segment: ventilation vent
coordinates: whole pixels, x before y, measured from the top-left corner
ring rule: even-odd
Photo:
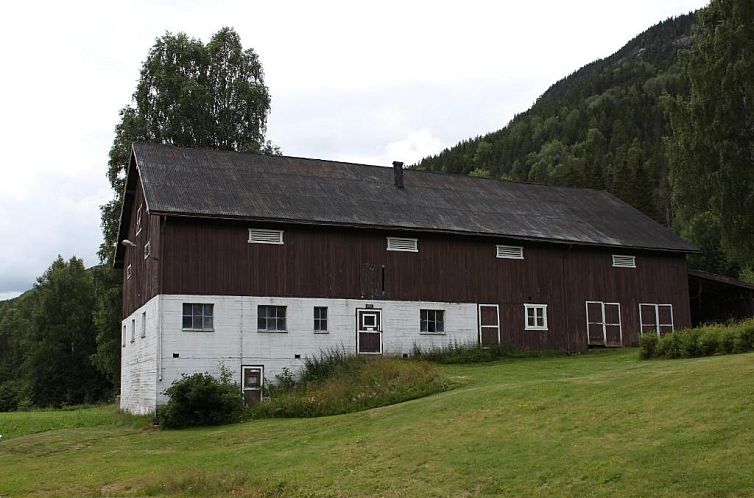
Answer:
[[[497,250],[496,257],[506,259],[513,259],[524,260],[523,247],[517,246],[497,245]]]
[[[418,252],[418,239],[412,238],[405,238],[387,237],[387,250],[390,251]]]
[[[613,263],[613,267],[628,268],[636,268],[635,256],[623,255],[613,255],[612,257]]]
[[[264,244],[283,244],[283,230],[249,229],[249,243]]]

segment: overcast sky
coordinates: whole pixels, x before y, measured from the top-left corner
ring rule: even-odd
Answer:
[[[610,55],[636,34],[670,16],[686,13],[706,5],[706,0],[597,0],[490,2],[461,1],[395,2],[172,1],[15,2],[4,5],[0,26],[0,41],[4,48],[0,95],[0,169],[0,299],[10,298],[29,288],[57,255],[82,257],[87,265],[97,264],[96,251],[101,239],[98,207],[112,197],[104,173],[119,109],[129,103],[143,59],[155,38],[167,31],[183,31],[205,41],[222,26],[232,26],[240,33],[244,47],[253,47],[261,58],[272,99],[268,136],[285,154],[387,165],[394,159],[410,163],[464,139],[503,127],[517,112],[525,111],[551,84],[592,60]]]

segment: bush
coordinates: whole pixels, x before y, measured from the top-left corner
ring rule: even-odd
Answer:
[[[300,381],[290,384],[291,376],[284,374],[277,376],[277,382],[265,391],[265,399],[248,410],[253,418],[273,417],[313,417],[353,412],[401,402],[449,389],[452,385],[446,375],[437,367],[425,361],[377,356],[373,357],[348,355],[338,350],[326,350],[319,357],[306,360]]]
[[[231,373],[223,367],[219,380],[208,373],[197,373],[189,376],[183,375],[181,379],[174,382],[164,393],[170,397],[168,403],[159,409],[157,416],[160,426],[164,428],[183,428],[197,426],[210,426],[230,423],[240,420],[244,412],[242,394],[240,386],[236,383],[231,382]]]
[[[502,345],[483,348],[475,343],[460,343],[455,342],[427,349],[423,349],[418,345],[414,343],[412,356],[418,358],[429,361],[444,364],[459,364],[474,363],[494,361],[503,358],[518,356],[511,347]]]
[[[658,341],[656,349],[656,354],[658,357],[671,359],[676,358],[681,358],[682,356],[681,343],[680,338],[678,333],[672,333],[661,337]]]
[[[21,399],[21,391],[19,386],[14,382],[9,381],[0,385],[0,412],[4,412],[17,411],[19,403]]]
[[[649,333],[645,333],[640,336],[640,359],[649,359],[655,357],[658,338],[656,334]]]

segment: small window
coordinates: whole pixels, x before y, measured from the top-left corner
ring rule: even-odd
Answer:
[[[387,237],[387,251],[412,252],[418,252],[418,239],[414,238],[407,238]]]
[[[146,319],[147,315],[146,312],[142,312],[141,323],[141,338],[145,338],[146,336]]]
[[[150,243],[151,242],[147,242],[144,246],[143,251],[144,255],[144,259],[150,258],[149,257],[151,252]]]
[[[249,238],[248,242],[254,244],[268,244],[283,245],[283,230],[255,229],[249,229]]]
[[[122,331],[122,347],[125,347],[126,345],[127,331],[127,327],[124,325],[123,324]]]
[[[424,310],[420,310],[420,333],[445,333],[444,324],[444,310]]]
[[[142,214],[143,204],[141,204],[137,210],[136,221],[136,235],[140,235],[139,234],[142,230]]]
[[[132,266],[129,264],[126,269],[126,275],[127,279],[131,279],[132,275]]]
[[[503,259],[511,259],[524,260],[523,247],[519,246],[497,245],[496,257]]]
[[[182,327],[184,330],[197,331],[213,331],[213,304],[197,303],[183,303]]]
[[[635,256],[625,255],[612,255],[613,267],[626,268],[636,268]]]
[[[136,326],[135,324],[136,320],[134,319],[132,319],[131,324],[131,330],[130,341],[131,343],[135,342]]]
[[[276,306],[260,305],[258,308],[258,330],[265,332],[286,332],[286,306]]]
[[[327,322],[328,318],[328,307],[314,307],[314,332],[328,332],[328,326]]]
[[[525,308],[526,330],[547,330],[547,305],[541,304],[524,304]]]

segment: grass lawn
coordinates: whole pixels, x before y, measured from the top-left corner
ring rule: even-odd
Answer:
[[[392,406],[352,414],[314,419],[271,419],[215,428],[163,432],[118,419],[111,408],[84,409],[79,417],[92,423],[38,422],[33,417],[70,417],[70,412],[37,412],[29,414],[0,414],[0,430],[19,417],[33,418],[0,444],[0,495],[138,495],[331,496],[558,496],[567,495],[636,496],[754,496],[754,353],[683,360],[639,361],[635,349],[569,357],[510,360],[478,365],[442,367],[463,382],[458,389]]]

